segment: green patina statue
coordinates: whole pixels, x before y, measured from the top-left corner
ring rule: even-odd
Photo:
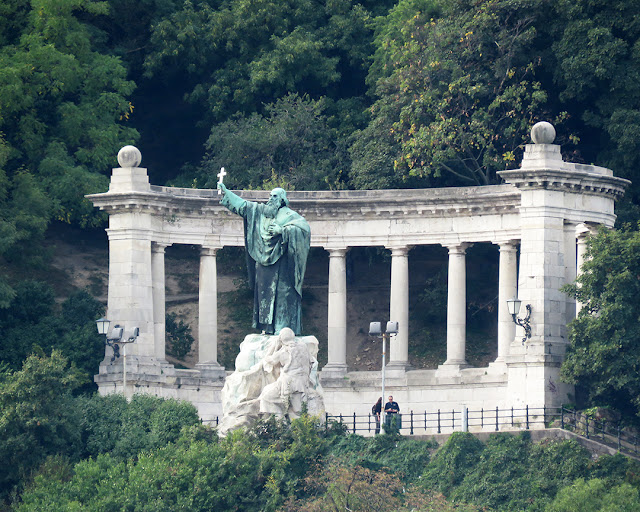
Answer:
[[[254,312],[253,327],[261,330],[268,334],[279,334],[283,328],[288,327],[297,335],[302,335],[301,308],[302,286],[310,244],[310,227],[302,216],[289,208],[285,190],[278,188],[273,189],[268,202],[264,204],[245,200],[228,190],[223,183],[218,183],[218,188],[224,195],[220,203],[232,212],[244,217],[244,231],[249,283],[254,292]]]

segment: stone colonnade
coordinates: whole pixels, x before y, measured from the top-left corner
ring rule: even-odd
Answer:
[[[322,371],[325,377],[341,377],[348,372],[347,357],[347,306],[346,259],[349,248],[329,249],[328,304],[328,321],[327,326],[328,360]],[[448,245],[447,356],[441,367],[459,369],[467,367],[466,350],[466,251],[471,244]],[[198,332],[200,339],[197,368],[204,370],[223,370],[217,360],[217,281],[216,248],[202,247],[200,253]],[[391,248],[390,318],[399,322],[400,330],[390,347],[388,369],[409,370],[409,253],[411,246]],[[495,364],[506,364],[510,345],[516,337],[516,326],[507,308],[507,300],[518,296],[518,271],[517,254],[520,240],[496,242],[499,248],[498,318],[497,355]],[[165,244],[152,242],[152,267],[155,355],[158,360],[164,361],[165,282],[164,259]],[[569,227],[563,257],[566,262],[566,283],[573,282],[584,256],[586,236],[594,230],[584,224],[567,224]],[[567,322],[579,312],[572,298],[565,297]]]
[[[347,367],[347,312],[346,258],[349,247],[385,247],[391,251],[390,319],[399,322],[400,331],[390,347],[389,374],[397,386],[410,392],[411,384],[422,375],[409,367],[409,259],[412,246],[438,244],[448,249],[447,356],[434,375],[429,374],[426,382],[459,382],[474,375],[466,361],[466,250],[475,243],[491,242],[499,247],[499,289],[497,359],[491,366],[507,383],[502,403],[556,403],[562,398],[555,383],[567,343],[566,325],[580,307],[558,290],[563,284],[574,280],[583,257],[585,236],[598,225],[614,226],[614,202],[628,184],[604,168],[564,162],[552,139],[528,145],[520,168],[499,173],[507,184],[495,186],[395,191],[338,191],[296,192],[288,193],[292,208],[302,214],[311,225],[312,246],[325,248],[329,255],[328,298],[328,364],[321,370],[324,384],[339,402],[349,385],[344,378],[358,379]],[[89,195],[94,204],[109,213],[109,274],[108,315],[127,330],[140,327],[140,336],[130,349],[133,369],[143,380],[152,375],[177,375],[165,359],[165,282],[164,249],[173,244],[200,245],[199,302],[199,352],[195,378],[223,380],[227,372],[217,362],[217,282],[216,251],[225,246],[243,246],[242,220],[221,208],[216,191],[151,186],[138,149],[128,146],[119,153],[120,168],[114,168],[108,193]],[[506,300],[515,296],[532,307],[532,337],[524,344],[506,308]],[[105,389],[118,378],[107,352],[96,380]],[[241,196],[250,200],[266,200],[268,192],[240,191]],[[369,319],[357,319],[365,325]]]

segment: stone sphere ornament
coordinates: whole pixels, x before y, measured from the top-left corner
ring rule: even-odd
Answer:
[[[142,158],[141,153],[135,146],[127,145],[120,149],[118,153],[117,158],[118,162],[122,168],[132,168],[137,167],[140,165]]]
[[[531,138],[535,144],[552,144],[555,139],[556,135],[555,129],[551,123],[544,121],[536,123],[531,130]]]

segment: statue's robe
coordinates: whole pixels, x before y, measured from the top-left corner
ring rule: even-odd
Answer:
[[[302,333],[301,305],[302,287],[310,245],[310,227],[302,216],[285,206],[280,207],[274,219],[264,216],[265,204],[245,200],[227,190],[221,202],[223,206],[244,218],[244,229],[249,285],[254,291],[254,310],[253,327],[262,330],[268,334],[278,334],[283,327],[290,327],[297,336]],[[269,227],[275,223],[282,227],[282,234],[269,235]]]

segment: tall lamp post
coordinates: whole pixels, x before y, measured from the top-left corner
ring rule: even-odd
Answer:
[[[370,322],[369,335],[378,337],[382,339],[382,366],[381,370],[382,390],[382,404],[384,404],[385,396],[385,377],[386,355],[386,340],[392,336],[396,336],[398,333],[398,322],[392,321],[387,321],[386,328],[383,332],[381,322]],[[385,420],[384,410],[382,410],[382,419]]]
[[[117,324],[114,327],[109,334],[110,320],[104,317],[97,320],[96,322],[98,333],[105,336],[105,344],[109,346],[113,349],[113,355],[111,359],[111,364],[120,357],[120,344],[123,344],[123,394],[126,398],[126,345],[135,341],[139,335],[139,328],[135,326],[128,336],[123,338],[124,332],[124,328]]]

